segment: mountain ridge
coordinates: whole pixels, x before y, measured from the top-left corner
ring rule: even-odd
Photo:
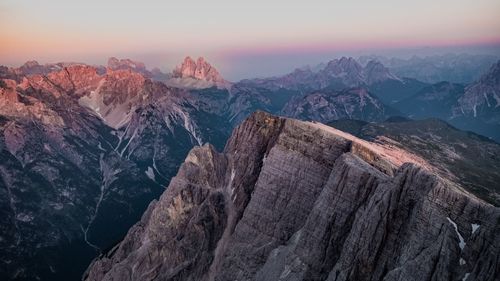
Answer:
[[[394,148],[367,142],[321,124],[281,118],[261,112],[252,115],[235,130],[222,153],[217,152],[209,145],[193,148],[170,186],[158,201],[151,204],[143,218],[129,233],[123,242],[93,262],[86,274],[84,280],[143,280],[162,279],[185,280],[302,280],[306,279],[331,280],[368,280],[384,278],[391,280],[430,280],[434,278],[476,278],[493,281],[500,268],[489,269],[485,264],[498,264],[498,249],[483,244],[497,244],[499,209],[484,203],[464,191],[458,186],[432,173],[432,166]],[[407,161],[420,164],[402,164]]]

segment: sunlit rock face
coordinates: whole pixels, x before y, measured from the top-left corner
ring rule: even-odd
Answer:
[[[177,67],[174,71],[174,77],[183,78],[188,77],[211,82],[223,82],[224,80],[215,68],[214,68],[202,57],[200,57],[195,61],[189,57],[186,57],[181,65]]]
[[[221,88],[226,88],[230,87],[230,83],[223,78],[216,69],[211,65],[202,57],[199,57],[196,62],[189,56],[184,59],[183,63],[175,68],[171,79],[167,82],[169,85],[186,88],[196,88],[198,89],[214,87]]]
[[[223,152],[217,152],[210,144],[193,149],[161,198],[151,204],[139,223],[132,228],[122,242],[93,262],[85,276],[85,280],[447,280],[494,280],[499,273],[499,245],[500,210],[476,198],[425,160],[395,146],[369,142],[321,124],[277,117],[258,111],[235,129]]]
[[[444,175],[456,182],[460,182],[465,189],[486,201],[496,206],[500,206],[500,186],[496,183],[500,182],[500,173],[496,173],[500,168],[500,144],[490,140],[483,136],[466,131],[462,131],[441,120],[434,118],[419,120],[412,120],[400,117],[392,117],[383,122],[368,122],[357,120],[338,120],[328,124],[334,127],[343,130],[363,139],[370,140],[388,147],[393,146],[399,147],[416,155],[423,157]]]

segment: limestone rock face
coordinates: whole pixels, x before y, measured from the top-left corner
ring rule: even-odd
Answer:
[[[84,280],[494,280],[500,275],[500,236],[500,210],[463,191],[460,185],[447,178],[422,159],[403,150],[365,141],[322,124],[275,117],[258,111],[236,128],[221,154],[210,145],[193,148],[168,188],[158,201],[151,204],[141,221],[135,225],[121,243],[94,261],[87,271]]]
[[[186,57],[181,65],[177,67],[174,71],[174,77],[184,78],[189,77],[201,80],[209,81],[214,82],[219,82],[223,81],[223,79],[215,68],[212,67],[203,57],[199,57],[196,62],[192,59],[190,57]]]
[[[211,65],[202,57],[199,57],[195,62],[190,56],[186,57],[181,65],[176,67],[171,78],[167,83],[173,86],[185,88],[207,88],[215,86],[219,88],[228,88],[230,83],[223,78],[219,73],[216,68]]]

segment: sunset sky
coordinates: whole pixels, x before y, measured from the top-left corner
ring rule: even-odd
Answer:
[[[227,71],[234,69],[236,65],[249,64],[248,58],[258,58],[265,64],[267,56],[289,54],[293,64],[317,61],[339,52],[372,52],[376,50],[431,47],[440,48],[458,46],[500,46],[500,0],[431,0],[409,1],[393,0],[371,1],[328,1],[312,0],[304,1],[264,0],[243,1],[227,0],[197,1],[113,1],[97,0],[77,1],[50,0],[42,1],[11,0],[0,0],[0,64],[18,65],[29,59],[36,59],[41,62],[68,61],[79,61],[104,64],[108,56],[128,57],[145,61],[148,67],[158,66],[164,69],[169,69],[186,55],[207,57],[210,61]],[[264,65],[254,66],[245,70],[240,69],[241,74],[256,75],[259,66],[271,71]]]

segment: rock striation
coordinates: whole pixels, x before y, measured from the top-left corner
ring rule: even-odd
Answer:
[[[277,117],[257,111],[235,129],[221,154],[208,144],[193,149],[161,198],[151,204],[139,223],[132,227],[122,242],[93,262],[84,276],[85,280],[344,280],[495,280],[500,274],[500,236],[500,210],[465,192],[459,184],[440,174],[438,170],[421,158],[396,147],[368,142],[322,124]]]

